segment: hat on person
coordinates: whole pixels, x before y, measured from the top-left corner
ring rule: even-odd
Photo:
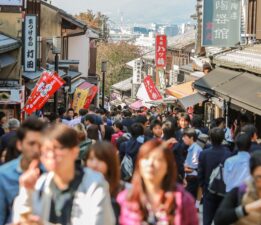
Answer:
[[[208,63],[204,63],[203,66],[203,71],[207,69],[211,71],[212,69],[211,65]]]
[[[12,119],[9,119],[8,124],[8,128],[11,129],[19,128],[20,126],[20,121],[14,118],[10,118]]]

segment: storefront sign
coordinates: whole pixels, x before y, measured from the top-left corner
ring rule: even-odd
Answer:
[[[0,80],[0,87],[6,88],[7,87],[19,87],[19,81],[15,80]]]
[[[153,100],[158,100],[162,99],[162,97],[155,85],[151,77],[152,76],[146,76],[146,78],[144,80],[144,85],[150,99]]]
[[[31,93],[25,106],[24,109],[29,115],[38,110],[42,109],[45,104],[48,100],[65,82],[56,72],[50,72],[47,71],[43,72],[35,87]]]
[[[164,70],[158,70],[159,79],[160,83],[160,87],[163,91],[164,90],[166,89],[166,85],[165,76]]]
[[[141,84],[142,78],[142,63],[141,59],[138,59],[134,61],[133,76],[133,84]]]
[[[23,0],[0,0],[0,6],[3,6],[1,5],[6,6],[22,6],[23,4]]]
[[[204,0],[203,19],[203,46],[231,47],[233,47],[240,41],[241,19],[241,0]]]
[[[162,67],[162,68],[166,67],[167,61],[167,36],[165,35],[157,35],[156,38],[155,50],[156,54],[155,57],[156,63],[156,67]]]
[[[34,72],[36,71],[37,49],[37,17],[33,15],[29,15],[25,17],[25,28],[24,32],[25,32],[24,38],[25,36],[24,43],[24,71],[27,72]]]

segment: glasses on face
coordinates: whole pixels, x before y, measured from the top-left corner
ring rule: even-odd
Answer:
[[[52,148],[45,148],[41,153],[41,155],[45,157],[51,153],[53,153],[55,155],[63,155],[66,151],[65,152],[66,148],[62,146],[55,146]]]

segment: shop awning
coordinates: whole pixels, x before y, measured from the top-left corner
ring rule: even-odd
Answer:
[[[232,70],[220,68],[216,68],[208,74],[201,78],[195,81],[194,84],[195,89],[197,89],[206,92],[210,94],[214,94],[214,89],[219,86],[227,82],[228,82],[241,74],[241,72],[234,71]]]
[[[135,102],[130,105],[129,107],[134,110],[139,110],[140,108],[144,106],[142,101],[140,100],[139,100]]]
[[[171,87],[166,89],[166,93],[179,99],[179,98],[183,98],[190,95],[195,94],[197,91],[194,90],[192,86],[192,81],[188,82],[178,85],[175,85]]]
[[[256,75],[248,73],[244,73],[239,76],[238,76],[226,83],[215,88],[216,94],[221,97],[229,101],[233,104],[256,114],[261,115],[261,77],[256,76]]]
[[[85,81],[86,82],[84,82],[78,86],[80,89],[87,89],[93,87],[91,86],[95,86],[94,85],[90,83]]]
[[[17,62],[16,58],[15,58],[12,56],[8,54],[3,54],[1,55],[0,56],[0,70],[3,68],[10,66],[16,63]]]
[[[199,93],[195,93],[195,94],[190,95],[183,98],[178,99],[178,100],[185,109],[187,109],[187,108],[198,104],[207,100],[208,99]]]

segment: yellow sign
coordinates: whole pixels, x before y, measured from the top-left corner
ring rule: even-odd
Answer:
[[[89,89],[84,90],[82,89],[77,88],[74,94],[73,107],[73,108],[76,113],[79,113],[79,110],[83,108],[84,108],[85,103],[89,93]]]

